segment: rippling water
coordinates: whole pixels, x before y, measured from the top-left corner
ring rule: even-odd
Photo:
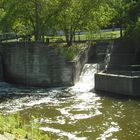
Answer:
[[[80,80],[75,86],[66,88],[43,89],[31,88],[30,89],[21,87],[17,88],[12,86],[5,83],[1,83],[0,92],[2,94],[4,94],[4,96],[0,103],[0,111],[4,113],[8,112],[9,113],[19,112],[22,117],[27,121],[31,120],[31,116],[35,116],[35,117],[41,124],[40,129],[47,133],[51,138],[58,140],[140,140],[140,100],[133,99],[126,97],[111,97],[107,96],[99,95],[93,92],[94,82],[94,74],[96,71],[96,65],[90,64],[86,64],[82,72]]]

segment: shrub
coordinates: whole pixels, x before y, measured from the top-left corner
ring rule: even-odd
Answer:
[[[73,45],[69,47],[64,46],[62,47],[63,46],[59,47],[59,53],[63,56],[68,60],[71,61],[72,60],[77,56],[81,49],[81,46]]]

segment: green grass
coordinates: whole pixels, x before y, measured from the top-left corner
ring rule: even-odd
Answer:
[[[109,39],[113,39],[121,37],[120,36],[120,31],[111,31],[109,32],[101,32],[92,34],[86,33],[88,34],[75,35],[75,40],[78,41],[92,40],[96,40]],[[54,36],[50,37],[45,37],[50,39],[50,42],[58,42],[64,40],[62,41],[66,41],[65,38],[65,36]]]
[[[47,134],[43,133],[40,129],[39,131],[40,123],[38,122],[36,122],[34,117],[32,117],[32,121],[27,125],[22,122],[20,117],[19,114],[15,115],[4,115],[0,114],[0,134],[4,135],[6,133],[12,134],[12,137],[14,137],[14,140],[18,140],[23,138],[27,138],[29,140],[50,140]]]
[[[79,41],[94,40],[99,40],[112,39],[119,38],[120,36],[120,31],[110,31],[106,32],[100,32],[91,34],[87,33],[79,35],[75,35],[75,41]],[[49,42],[60,42],[64,41],[64,42],[66,41],[65,36],[45,36],[45,40],[47,38],[49,38]],[[13,40],[2,41],[5,42],[15,42],[21,40],[19,39],[11,39]],[[34,41],[34,35],[31,39],[31,41]]]

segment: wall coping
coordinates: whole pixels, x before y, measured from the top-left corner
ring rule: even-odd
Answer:
[[[130,76],[118,74],[119,75],[115,74],[108,73],[98,72],[100,73],[96,73],[98,74],[106,76],[117,77],[128,78],[132,79],[136,78],[140,78],[140,76]]]

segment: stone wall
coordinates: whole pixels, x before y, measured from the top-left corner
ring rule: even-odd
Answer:
[[[88,47],[81,51],[81,53],[71,62],[67,61],[63,56],[59,55],[59,53],[55,48],[51,47],[47,47],[43,45],[41,45],[38,47],[32,44],[31,46],[31,44],[27,46],[22,46],[22,44],[17,45],[11,44],[13,45],[6,45],[8,44],[4,45],[2,55],[3,53],[3,61],[4,77],[7,82],[20,85],[29,86],[48,87],[65,86],[69,86],[74,85],[75,82],[79,80],[79,78],[83,65],[87,62],[88,58],[88,52],[89,48]]]

